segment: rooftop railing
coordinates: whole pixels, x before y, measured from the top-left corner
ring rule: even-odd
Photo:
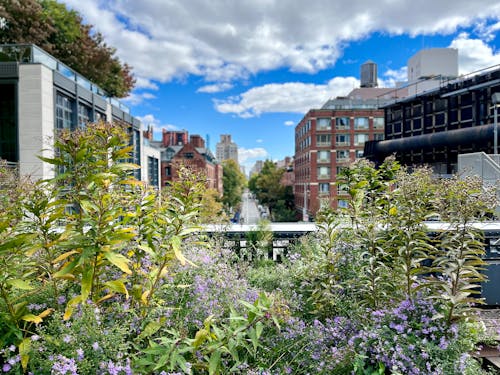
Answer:
[[[115,98],[110,97],[104,90],[94,83],[90,81],[61,62],[37,46],[32,44],[4,44],[0,46],[0,62],[36,63],[40,63],[53,70],[58,72],[67,78],[75,82],[79,85],[96,94],[102,97],[111,104],[125,112],[130,114],[130,109],[125,105]]]

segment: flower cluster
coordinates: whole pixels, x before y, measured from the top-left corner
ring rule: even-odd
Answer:
[[[402,301],[396,308],[378,310],[371,312],[371,322],[350,339],[349,344],[356,348],[358,359],[362,361],[366,368],[377,368],[381,364],[387,369],[395,373],[414,374],[447,374],[464,373],[469,359],[468,351],[472,349],[473,343],[470,337],[464,337],[462,332],[468,331],[456,324],[448,325],[436,309],[432,300],[420,298],[414,301],[409,299]]]

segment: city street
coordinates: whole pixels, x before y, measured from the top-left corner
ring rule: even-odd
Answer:
[[[242,208],[240,222],[246,224],[257,224],[260,219],[260,214],[257,205],[257,200],[253,199],[251,193],[246,189],[242,196]]]

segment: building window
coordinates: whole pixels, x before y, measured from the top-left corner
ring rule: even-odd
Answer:
[[[56,97],[56,129],[74,129],[74,111],[75,101],[57,92]]]
[[[355,152],[355,156],[358,160],[358,158],[363,158],[364,152],[363,150],[356,150]]]
[[[347,167],[343,166],[337,166],[336,169],[336,175],[338,175],[342,173],[342,171]]]
[[[18,151],[18,129],[16,113],[16,100],[17,102],[16,88],[16,84],[1,84],[0,89],[0,159],[4,159],[10,162],[19,162]]]
[[[348,190],[348,185],[344,184],[341,184],[337,186],[337,194],[339,195],[343,195],[347,194]]]
[[[165,176],[171,176],[171,166],[167,166],[166,168],[165,166]]]
[[[317,146],[330,146],[331,144],[331,135],[329,134],[323,134],[319,135],[316,135],[316,140]]]
[[[355,134],[354,139],[354,145],[358,146],[361,145],[362,145],[369,140],[369,135],[367,134]]]
[[[376,129],[384,129],[384,118],[382,117],[374,117],[373,120],[373,128]]]
[[[106,114],[103,113],[98,111],[95,111],[95,114],[94,121],[99,122],[97,121],[101,121],[105,122],[106,120]]]
[[[348,201],[343,199],[339,199],[338,202],[338,208],[344,208],[344,209],[348,208]]]
[[[330,169],[332,169],[328,166],[321,166],[317,168],[318,178],[319,179],[329,179],[330,177]]]
[[[350,125],[350,121],[349,117],[337,117],[336,120],[336,129],[349,129]]]
[[[369,122],[368,117],[358,117],[354,119],[354,129],[358,130],[359,129],[368,129],[369,127]]]
[[[185,159],[193,159],[194,157],[194,153],[192,152],[185,152],[187,153],[183,153],[185,154],[183,155]]]
[[[158,169],[158,159],[153,157],[148,156],[148,172],[149,184],[154,187],[159,188]]]
[[[331,159],[330,152],[329,150],[319,150],[317,153],[317,161],[320,162],[330,162]]]
[[[322,194],[329,194],[330,190],[330,184],[328,183],[319,183],[319,193]]]
[[[339,146],[349,146],[350,144],[350,135],[348,134],[336,134],[336,145]]]
[[[331,122],[330,118],[318,118],[317,121],[317,130],[330,130],[331,128]]]
[[[376,133],[374,135],[374,140],[379,141],[384,140],[384,134]]]
[[[336,153],[337,162],[341,162],[349,160],[349,150],[337,150]]]
[[[91,108],[83,104],[79,103],[78,106],[78,123],[79,127],[84,128],[90,121],[91,123],[92,117],[91,112],[92,112]]]

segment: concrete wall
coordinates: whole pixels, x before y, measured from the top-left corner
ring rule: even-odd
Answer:
[[[19,66],[19,84],[18,88],[19,108],[19,143],[20,173],[23,175],[28,175],[36,179],[41,179],[53,177],[54,173],[53,167],[47,163],[43,162],[36,156],[53,157],[54,153],[53,141],[54,137],[54,103],[53,80],[52,70],[40,64],[27,64]]]

